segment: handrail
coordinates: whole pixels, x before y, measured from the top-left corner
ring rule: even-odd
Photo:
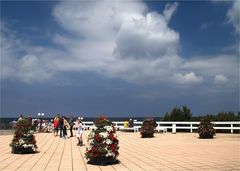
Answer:
[[[172,131],[172,133],[176,133],[178,129],[187,129],[191,131],[189,132],[194,132],[192,131],[198,129],[198,127],[192,125],[199,125],[200,122],[198,121],[191,122],[181,121],[165,121],[167,122],[162,121],[158,121],[156,122],[158,127],[162,127],[164,128],[171,129]],[[233,133],[233,130],[240,130],[240,126],[236,126],[236,125],[240,125],[240,121],[213,121],[214,127],[217,130],[231,130],[231,133]],[[114,124],[117,129],[122,128],[124,124],[124,121],[113,121]],[[85,127],[89,127],[93,125],[93,122],[91,121],[84,121],[83,124]],[[134,121],[134,125],[142,125],[143,122],[139,121]],[[222,127],[217,125],[229,125]],[[185,126],[180,126],[183,125]],[[188,125],[190,126],[187,126]]]

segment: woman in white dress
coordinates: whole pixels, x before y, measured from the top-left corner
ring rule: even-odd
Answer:
[[[83,125],[80,118],[78,118],[77,123],[77,128],[78,128],[77,132],[78,144],[76,145],[81,146],[83,145],[82,133],[83,135]]]

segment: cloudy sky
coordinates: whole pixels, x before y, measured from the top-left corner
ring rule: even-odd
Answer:
[[[239,40],[240,26],[239,11],[240,1],[175,1],[116,1],[105,0],[101,1],[1,1],[1,116],[16,116],[22,113],[33,113],[43,112],[48,116],[60,113],[71,115],[95,116],[102,114],[109,116],[161,116],[176,106],[188,105],[195,115],[213,113],[224,111],[239,111]]]

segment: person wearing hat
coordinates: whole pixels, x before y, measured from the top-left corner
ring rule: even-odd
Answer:
[[[134,124],[132,119],[130,117],[128,124],[128,125],[130,128],[134,127]]]

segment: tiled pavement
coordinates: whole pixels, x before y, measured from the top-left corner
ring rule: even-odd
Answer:
[[[119,170],[123,171],[128,170],[138,171],[139,170],[196,170],[240,170],[240,135],[232,134],[217,134],[214,139],[198,139],[198,134],[188,133],[181,133],[173,134],[169,133],[163,134],[155,134],[155,138],[145,139],[140,138],[140,133],[121,132],[117,132],[120,142],[120,154],[118,158],[121,162],[118,164],[107,166],[96,166],[88,164],[84,157],[85,147],[76,146],[77,141],[75,137],[64,140],[58,137],[54,137],[52,133],[42,133],[36,134],[37,143],[40,152],[36,154],[20,155],[11,154],[11,150],[9,144],[12,138],[12,135],[0,135],[0,170],[8,171],[16,170],[29,171],[27,170],[39,171],[45,170],[52,171],[57,170],[68,171],[75,170],[82,171],[86,170],[91,171],[96,171],[100,170],[104,171]],[[89,132],[84,132],[84,140],[86,145],[86,137]]]

